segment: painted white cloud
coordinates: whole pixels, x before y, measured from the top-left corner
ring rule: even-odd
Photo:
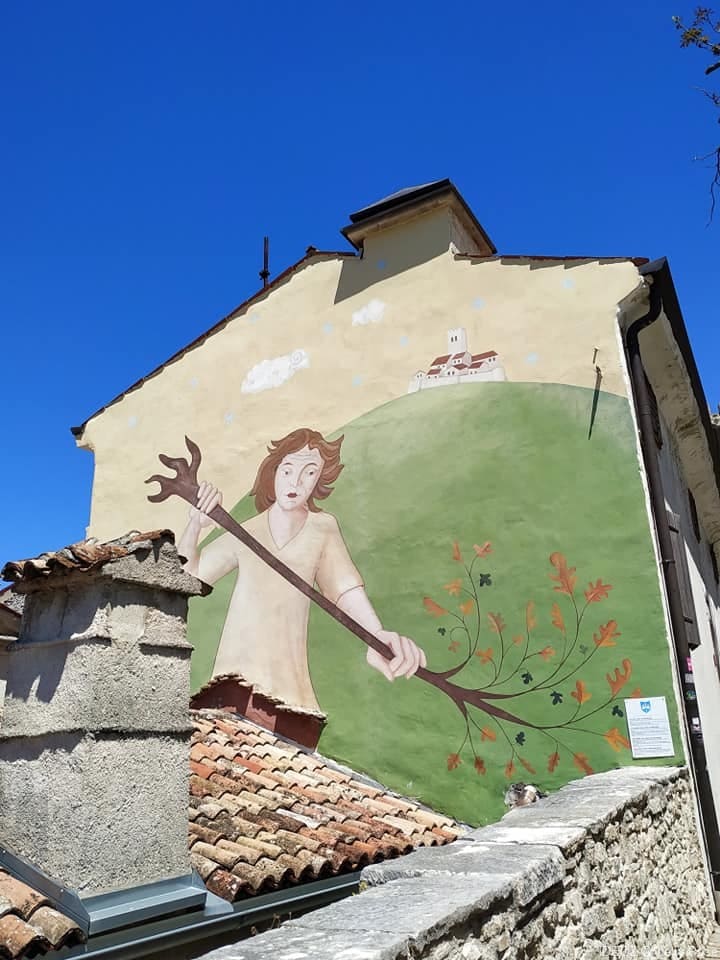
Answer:
[[[352,313],[352,326],[367,325],[371,323],[378,323],[383,319],[386,306],[383,301],[375,298],[358,310]]]
[[[265,360],[257,364],[250,369],[242,382],[241,389],[242,393],[255,393],[281,386],[294,376],[298,370],[309,367],[310,363],[309,356],[305,350],[298,349],[289,354]]]

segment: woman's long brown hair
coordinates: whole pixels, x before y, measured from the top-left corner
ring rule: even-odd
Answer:
[[[332,484],[336,481],[344,467],[340,460],[340,448],[344,439],[344,435],[333,441],[328,441],[317,431],[306,428],[299,428],[278,441],[272,441],[268,449],[268,454],[259,467],[251,493],[254,497],[258,513],[265,511],[275,502],[274,482],[276,470],[286,455],[296,453],[305,447],[318,451],[324,463],[321,473],[314,490],[308,501],[308,509],[313,512],[319,512],[321,508],[313,501],[326,499],[332,491]]]

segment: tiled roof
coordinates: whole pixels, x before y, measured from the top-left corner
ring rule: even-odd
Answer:
[[[80,927],[66,916],[50,906],[48,900],[30,887],[0,869],[0,957],[12,960],[27,956],[39,956],[64,946],[81,942],[85,939]]]
[[[111,560],[129,555],[158,540],[167,538],[174,539],[174,534],[166,529],[142,533],[133,531],[115,540],[104,542],[91,538],[58,550],[44,553],[38,557],[25,560],[6,563],[0,572],[2,579],[17,582],[34,580],[62,570],[68,571],[77,570],[84,571],[98,567]]]
[[[446,844],[464,832],[455,822],[412,801],[394,795],[382,787],[294,743],[270,733],[236,715],[215,711],[193,712],[195,730],[191,752],[190,858],[211,891],[230,901],[295,884],[349,872],[371,863],[398,856],[420,846]]]
[[[472,357],[473,365],[476,362],[484,360],[494,356],[497,356],[497,352],[493,350],[477,354],[473,354]]]
[[[349,219],[353,224],[369,217],[380,208],[386,208],[413,196],[418,197],[434,189],[452,185],[449,179],[442,179],[421,184],[403,188],[387,196],[373,202],[360,210],[350,214]]]

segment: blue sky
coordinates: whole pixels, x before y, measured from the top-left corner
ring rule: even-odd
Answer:
[[[703,58],[680,49],[670,16],[692,12],[688,0],[609,0],[592,8],[577,2],[431,5],[423,3],[308,4],[235,2],[40,2],[6,3],[0,12],[0,93],[3,147],[0,151],[0,306],[5,424],[2,458],[5,508],[0,535],[0,563],[58,547],[85,536],[92,480],[92,456],[75,448],[69,429],[183,346],[257,289],[264,233],[271,236],[271,269],[275,274],[302,255],[307,245],[344,250],[339,231],[349,212],[405,185],[448,176],[454,180],[502,253],[668,256],[710,405],[720,402],[720,339],[716,303],[720,222],[707,228],[709,172],[692,158],[715,148],[718,129],[711,107],[701,94]]]

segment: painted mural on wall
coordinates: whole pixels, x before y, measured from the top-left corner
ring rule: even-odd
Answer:
[[[472,354],[462,327],[448,331],[448,351],[410,379],[409,391],[323,436],[313,424],[281,423],[248,495],[225,511],[221,493],[202,472],[199,449],[190,443],[191,461],[160,457],[178,476],[176,481],[161,477],[159,500],[178,492],[192,505],[178,545],[192,572],[215,586],[212,596],[192,603],[190,622],[195,687],[216,676],[236,674],[285,703],[328,715],[319,750],[471,823],[497,819],[508,782],[524,778],[550,790],[575,777],[631,761],[623,702],[628,697],[672,694],[665,630],[627,399],[581,386],[506,381],[501,359],[492,349]],[[435,385],[457,386],[454,390],[426,389]]]
[[[309,710],[320,710],[307,664],[307,632],[310,603],[315,593],[302,593],[288,577],[288,569],[309,586],[316,584],[323,598],[348,620],[358,624],[393,652],[390,661],[369,646],[366,661],[392,681],[399,676],[411,676],[427,662],[423,651],[409,638],[384,629],[366,593],[363,580],[352,560],[335,517],[316,503],[328,498],[343,468],[340,458],[343,436],[329,442],[317,431],[303,427],[270,444],[268,455],[261,464],[251,493],[258,514],[243,525],[255,542],[242,543],[231,530],[199,549],[203,528],[213,524],[212,514],[222,503],[222,494],[212,485],[203,481],[198,485],[197,504],[191,508],[188,525],[178,541],[178,551],[187,558],[186,569],[211,585],[232,571],[236,577],[211,675],[240,675],[282,702]],[[257,550],[257,544],[265,548],[266,553]]]

